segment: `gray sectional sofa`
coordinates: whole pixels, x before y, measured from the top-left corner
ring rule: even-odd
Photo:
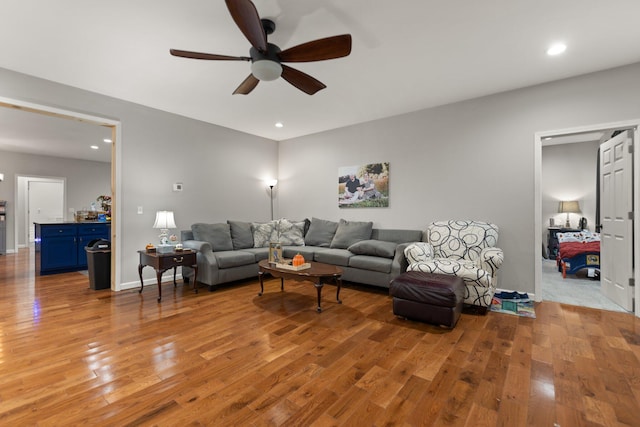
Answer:
[[[313,218],[310,220],[295,221],[283,219],[263,223],[235,221],[211,224],[199,223],[192,225],[191,230],[181,230],[181,239],[184,247],[197,250],[198,274],[197,281],[208,285],[211,291],[216,285],[258,276],[258,261],[268,258],[269,242],[281,242],[284,258],[291,258],[299,253],[308,261],[315,261],[340,266],[343,270],[342,280],[388,288],[391,280],[406,270],[407,264],[403,249],[413,242],[419,242],[422,238],[422,230],[374,229],[371,222],[349,221],[341,220],[337,222]],[[193,268],[183,267],[182,275],[187,281],[192,280],[194,273]]]

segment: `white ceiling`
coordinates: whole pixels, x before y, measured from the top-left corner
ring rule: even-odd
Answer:
[[[284,49],[314,39],[346,33],[353,35],[352,55],[342,59],[292,65],[326,84],[327,88],[310,97],[282,80],[263,82],[249,95],[232,95],[233,90],[250,74],[248,62],[194,60],[169,56],[170,48],[237,56],[248,56],[249,44],[233,22],[223,1],[201,0],[113,0],[106,2],[79,0],[0,0],[0,67],[55,81],[275,140],[287,139],[481,96],[633,63],[640,61],[640,27],[629,20],[640,15],[640,0],[547,0],[525,1],[503,0],[415,0],[393,1],[363,0],[254,0],[260,17],[273,19],[278,27],[268,40]],[[557,57],[546,56],[546,47],[559,40],[569,45],[565,54]],[[279,130],[273,125],[280,120],[285,126]],[[5,140],[0,134],[0,150]]]

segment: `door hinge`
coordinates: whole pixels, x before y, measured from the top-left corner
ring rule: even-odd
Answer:
[[[635,287],[635,280],[634,278],[630,278],[629,281],[629,286],[631,287]]]
[[[632,211],[628,212],[628,218],[629,220],[633,220],[634,218],[634,213],[635,212]]]
[[[633,144],[631,141],[628,146],[628,152],[631,154],[633,154],[634,150],[633,152]]]

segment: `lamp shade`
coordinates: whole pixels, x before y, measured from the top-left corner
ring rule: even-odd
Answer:
[[[580,213],[580,207],[578,201],[560,201],[559,204],[558,212],[561,213]]]
[[[174,213],[171,211],[156,211],[156,217],[155,222],[152,228],[163,229],[171,229],[176,228],[174,217]]]
[[[275,187],[277,185],[278,181],[277,179],[271,179],[266,181],[267,186],[271,188]]]

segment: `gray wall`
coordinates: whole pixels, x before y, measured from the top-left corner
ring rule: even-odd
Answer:
[[[157,242],[158,231],[152,228],[156,210],[173,210],[178,228],[188,228],[195,221],[222,221],[228,218],[266,220],[270,218],[269,198],[262,180],[277,176],[277,143],[272,141],[116,99],[35,78],[0,68],[0,96],[42,104],[117,120],[122,123],[122,141],[116,141],[122,151],[122,162],[116,166],[121,170],[122,191],[119,195],[122,214],[120,218],[122,251],[118,255],[121,263],[122,283],[137,283],[138,250],[149,242]],[[13,188],[5,172],[5,180],[0,187],[0,198],[7,197],[4,192]],[[172,192],[173,182],[183,182],[183,192]],[[145,277],[155,277],[151,269],[145,269]],[[143,206],[143,215],[137,215],[137,206]]]
[[[277,176],[276,216],[360,219],[373,220],[377,227],[422,228],[435,219],[468,218],[493,221],[501,227],[500,242],[506,257],[501,273],[500,287],[531,292],[534,288],[534,257],[540,255],[539,249],[534,251],[534,132],[627,120],[640,117],[640,104],[636,95],[640,90],[640,63],[626,67],[448,105],[278,143],[107,97],[0,69],[0,96],[23,99],[119,120],[122,124],[122,206],[122,282],[136,282],[137,250],[149,241],[155,241],[157,232],[151,228],[156,210],[171,209],[175,211],[178,228],[187,228],[195,221],[219,221],[229,218],[263,220],[269,219],[269,198],[261,179]],[[337,167],[380,161],[390,161],[390,208],[342,209],[337,207]],[[185,190],[179,194],[171,191],[172,182],[183,182]],[[144,215],[136,215],[136,206],[144,206]]]
[[[282,142],[279,153],[280,212],[295,218],[310,216],[331,219],[373,220],[377,227],[425,228],[430,221],[452,218],[467,218],[492,221],[500,226],[500,246],[505,250],[505,260],[500,275],[500,288],[534,292],[534,256],[540,256],[540,249],[534,250],[534,132],[553,130],[640,118],[640,105],[636,94],[640,92],[640,63],[625,67],[429,109]],[[380,161],[390,161],[390,208],[338,209],[336,181],[338,167]]]

